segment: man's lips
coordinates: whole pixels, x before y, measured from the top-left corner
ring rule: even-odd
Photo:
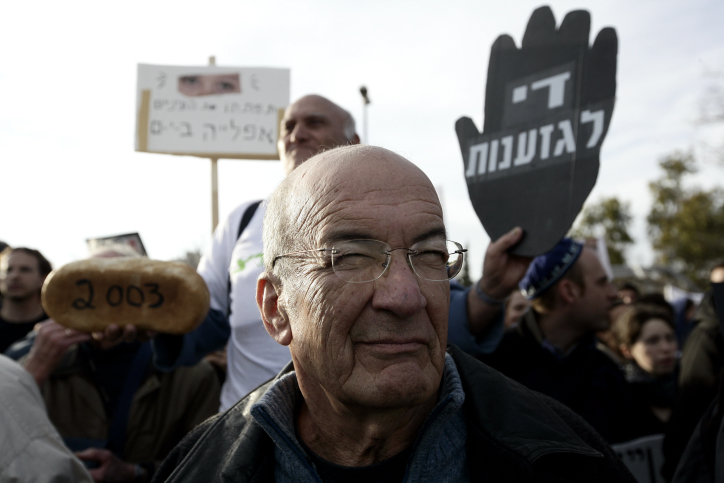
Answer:
[[[422,348],[427,346],[427,342],[420,339],[410,339],[406,340],[384,340],[365,342],[359,343],[374,351],[377,351],[389,353],[397,353],[414,352],[419,350]]]

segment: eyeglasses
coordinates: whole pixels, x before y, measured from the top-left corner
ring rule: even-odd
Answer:
[[[330,263],[334,272],[340,279],[350,283],[362,283],[376,280],[383,276],[390,264],[392,252],[398,250],[406,250],[409,265],[419,278],[430,281],[448,281],[459,273],[463,265],[465,249],[457,242],[439,239],[421,241],[409,248],[404,247],[392,248],[386,243],[376,240],[353,240],[336,243],[332,248],[322,248],[283,254],[274,258],[272,266],[281,258],[304,255],[320,257],[325,263]]]

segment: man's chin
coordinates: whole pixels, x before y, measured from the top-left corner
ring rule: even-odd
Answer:
[[[381,367],[365,367],[374,370],[369,374],[365,370],[355,374],[351,380],[355,380],[357,387],[365,387],[363,398],[367,398],[370,406],[413,406],[419,404],[436,395],[441,379],[441,373],[431,364],[425,364],[421,366],[420,361],[410,359],[395,363],[385,364]]]
[[[428,402],[437,396],[438,391],[440,384],[440,379],[430,377],[430,375],[418,373],[419,374],[409,374],[405,377],[385,378],[380,378],[374,381],[374,385],[368,386],[365,396],[368,398],[367,402],[370,406],[387,407],[413,407]]]

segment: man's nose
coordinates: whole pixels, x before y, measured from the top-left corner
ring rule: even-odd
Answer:
[[[374,281],[375,291],[372,301],[373,308],[390,311],[401,318],[411,317],[426,307],[427,301],[421,292],[419,284],[420,280],[409,265],[406,254],[402,252],[393,253],[389,260],[389,265],[382,277]]]
[[[290,142],[297,143],[308,139],[308,132],[306,127],[301,122],[295,123],[295,125],[290,135]]]

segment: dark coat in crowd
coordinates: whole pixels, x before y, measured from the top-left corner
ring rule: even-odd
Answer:
[[[633,478],[612,450],[588,424],[567,408],[551,398],[529,391],[452,346],[448,349],[458,369],[466,397],[463,410],[468,422],[467,450],[471,481],[502,482],[579,482],[583,476],[588,483],[605,482],[634,482]],[[189,434],[164,462],[153,481],[207,481],[274,482],[274,452],[272,440],[250,414],[251,407],[268,389],[273,380],[260,387],[227,411],[207,421]],[[278,377],[293,369],[290,364]]]
[[[663,474],[667,480],[671,478],[686,446],[701,418],[716,396],[721,376],[721,371],[724,366],[724,339],[714,306],[712,292],[708,291],[696,312],[697,324],[692,330],[683,349],[682,358],[680,362],[679,395],[669,425],[664,443],[665,464],[663,470]]]
[[[218,412],[220,388],[216,374],[207,361],[191,367],[183,367],[168,373],[157,371],[149,361],[139,385],[133,394],[122,439],[123,448],[112,448],[128,463],[147,464],[147,469],[152,470],[154,464],[159,464],[180,440],[196,426]],[[82,344],[70,350],[61,366],[50,376],[41,389],[50,420],[68,445],[75,450],[95,447],[104,448],[108,442],[116,411],[109,404],[109,394],[120,390],[128,366],[121,366],[121,371],[113,374],[99,370],[103,358],[106,363],[119,358],[117,353],[125,351],[123,345],[104,351],[95,351]],[[137,351],[132,347],[125,350],[133,356]]]
[[[587,336],[565,355],[558,354],[543,345],[544,338],[535,317],[535,313],[531,310],[523,318],[517,327],[508,330],[494,354],[480,358],[492,367],[529,388],[547,395],[561,402],[583,417],[591,425],[611,444],[629,441],[645,434],[646,428],[641,427],[641,422],[650,410],[634,402],[620,369],[614,361],[597,348],[594,333]]]
[[[704,414],[691,437],[678,465],[672,483],[713,483],[720,480],[724,472],[724,458],[720,455],[724,454],[724,426],[723,422],[724,410],[722,406],[720,397],[718,397]]]
[[[678,386],[678,370],[664,376],[654,376],[641,369],[635,361],[628,361],[623,367],[626,380],[631,394],[635,402],[646,409],[654,407],[672,409],[674,405]],[[637,425],[641,430],[641,436],[666,433],[667,423],[661,420],[650,410],[642,418]]]

